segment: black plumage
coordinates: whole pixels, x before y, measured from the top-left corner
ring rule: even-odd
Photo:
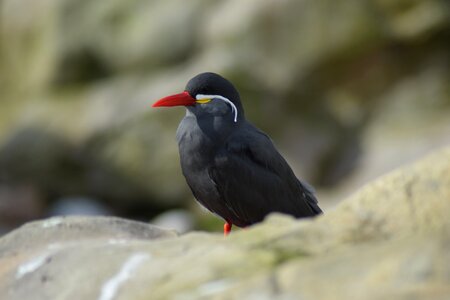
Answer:
[[[221,217],[228,223],[243,227],[262,221],[266,215],[272,212],[286,213],[298,218],[314,216],[322,212],[311,188],[297,179],[291,168],[277,150],[269,137],[263,132],[248,122],[245,117],[239,94],[232,84],[222,77],[213,73],[202,73],[191,79],[186,86],[185,92],[161,99],[153,106],[164,106],[185,105],[188,111],[177,129],[177,136],[182,170],[188,184],[197,200],[208,209]]]

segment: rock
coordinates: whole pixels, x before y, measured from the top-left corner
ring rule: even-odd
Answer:
[[[25,225],[0,239],[0,292],[4,299],[164,299],[342,299],[446,299],[450,292],[450,251],[450,148],[445,148],[414,164],[401,168],[369,184],[346,200],[334,210],[313,220],[295,220],[286,216],[272,215],[266,221],[247,230],[235,232],[227,239],[220,235],[195,232],[178,237],[172,232],[156,228],[150,225],[113,218],[54,218]]]
[[[72,197],[68,197],[56,200],[56,202],[50,207],[49,212],[49,216],[65,216],[70,215],[99,216],[105,216],[114,214],[110,210],[96,199],[92,199],[87,197],[79,196],[74,196]]]
[[[37,188],[31,185],[7,186],[0,185],[0,235],[12,230],[26,222],[43,217],[45,212],[43,200]]]
[[[30,222],[1,238],[0,251],[1,254],[14,253],[21,249],[25,251],[32,250],[32,247],[40,248],[49,246],[57,248],[62,247],[66,244],[75,243],[86,241],[101,240],[106,243],[117,244],[124,243],[129,240],[146,240],[171,237],[177,236],[174,230],[166,230],[140,222],[122,219],[114,217],[90,217],[72,216],[70,217],[54,217],[40,221]]]
[[[160,227],[165,228],[173,229],[182,234],[193,230],[195,223],[194,216],[186,210],[177,209],[179,210],[170,210],[159,215],[155,218],[151,220],[151,223]]]

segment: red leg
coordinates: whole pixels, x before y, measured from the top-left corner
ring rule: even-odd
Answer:
[[[224,236],[226,236],[230,234],[232,227],[232,223],[228,221],[226,221],[226,223],[224,225]]]

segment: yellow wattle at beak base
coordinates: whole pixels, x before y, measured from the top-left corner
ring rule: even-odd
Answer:
[[[195,103],[203,104],[207,103],[211,101],[211,99],[200,99],[195,101],[197,102]]]

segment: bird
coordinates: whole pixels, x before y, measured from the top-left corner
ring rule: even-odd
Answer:
[[[203,206],[224,220],[224,235],[227,236],[231,231],[233,225],[244,228],[262,221],[269,213],[276,212],[292,215],[296,218],[313,217],[323,213],[310,185],[298,179],[287,162],[278,151],[270,137],[252,124],[246,119],[239,93],[232,83],[218,74],[210,72],[197,74],[189,80],[183,92],[164,97],[155,102],[152,107],[186,106],[186,114],[178,126],[176,137],[178,144],[182,172],[196,200]]]

